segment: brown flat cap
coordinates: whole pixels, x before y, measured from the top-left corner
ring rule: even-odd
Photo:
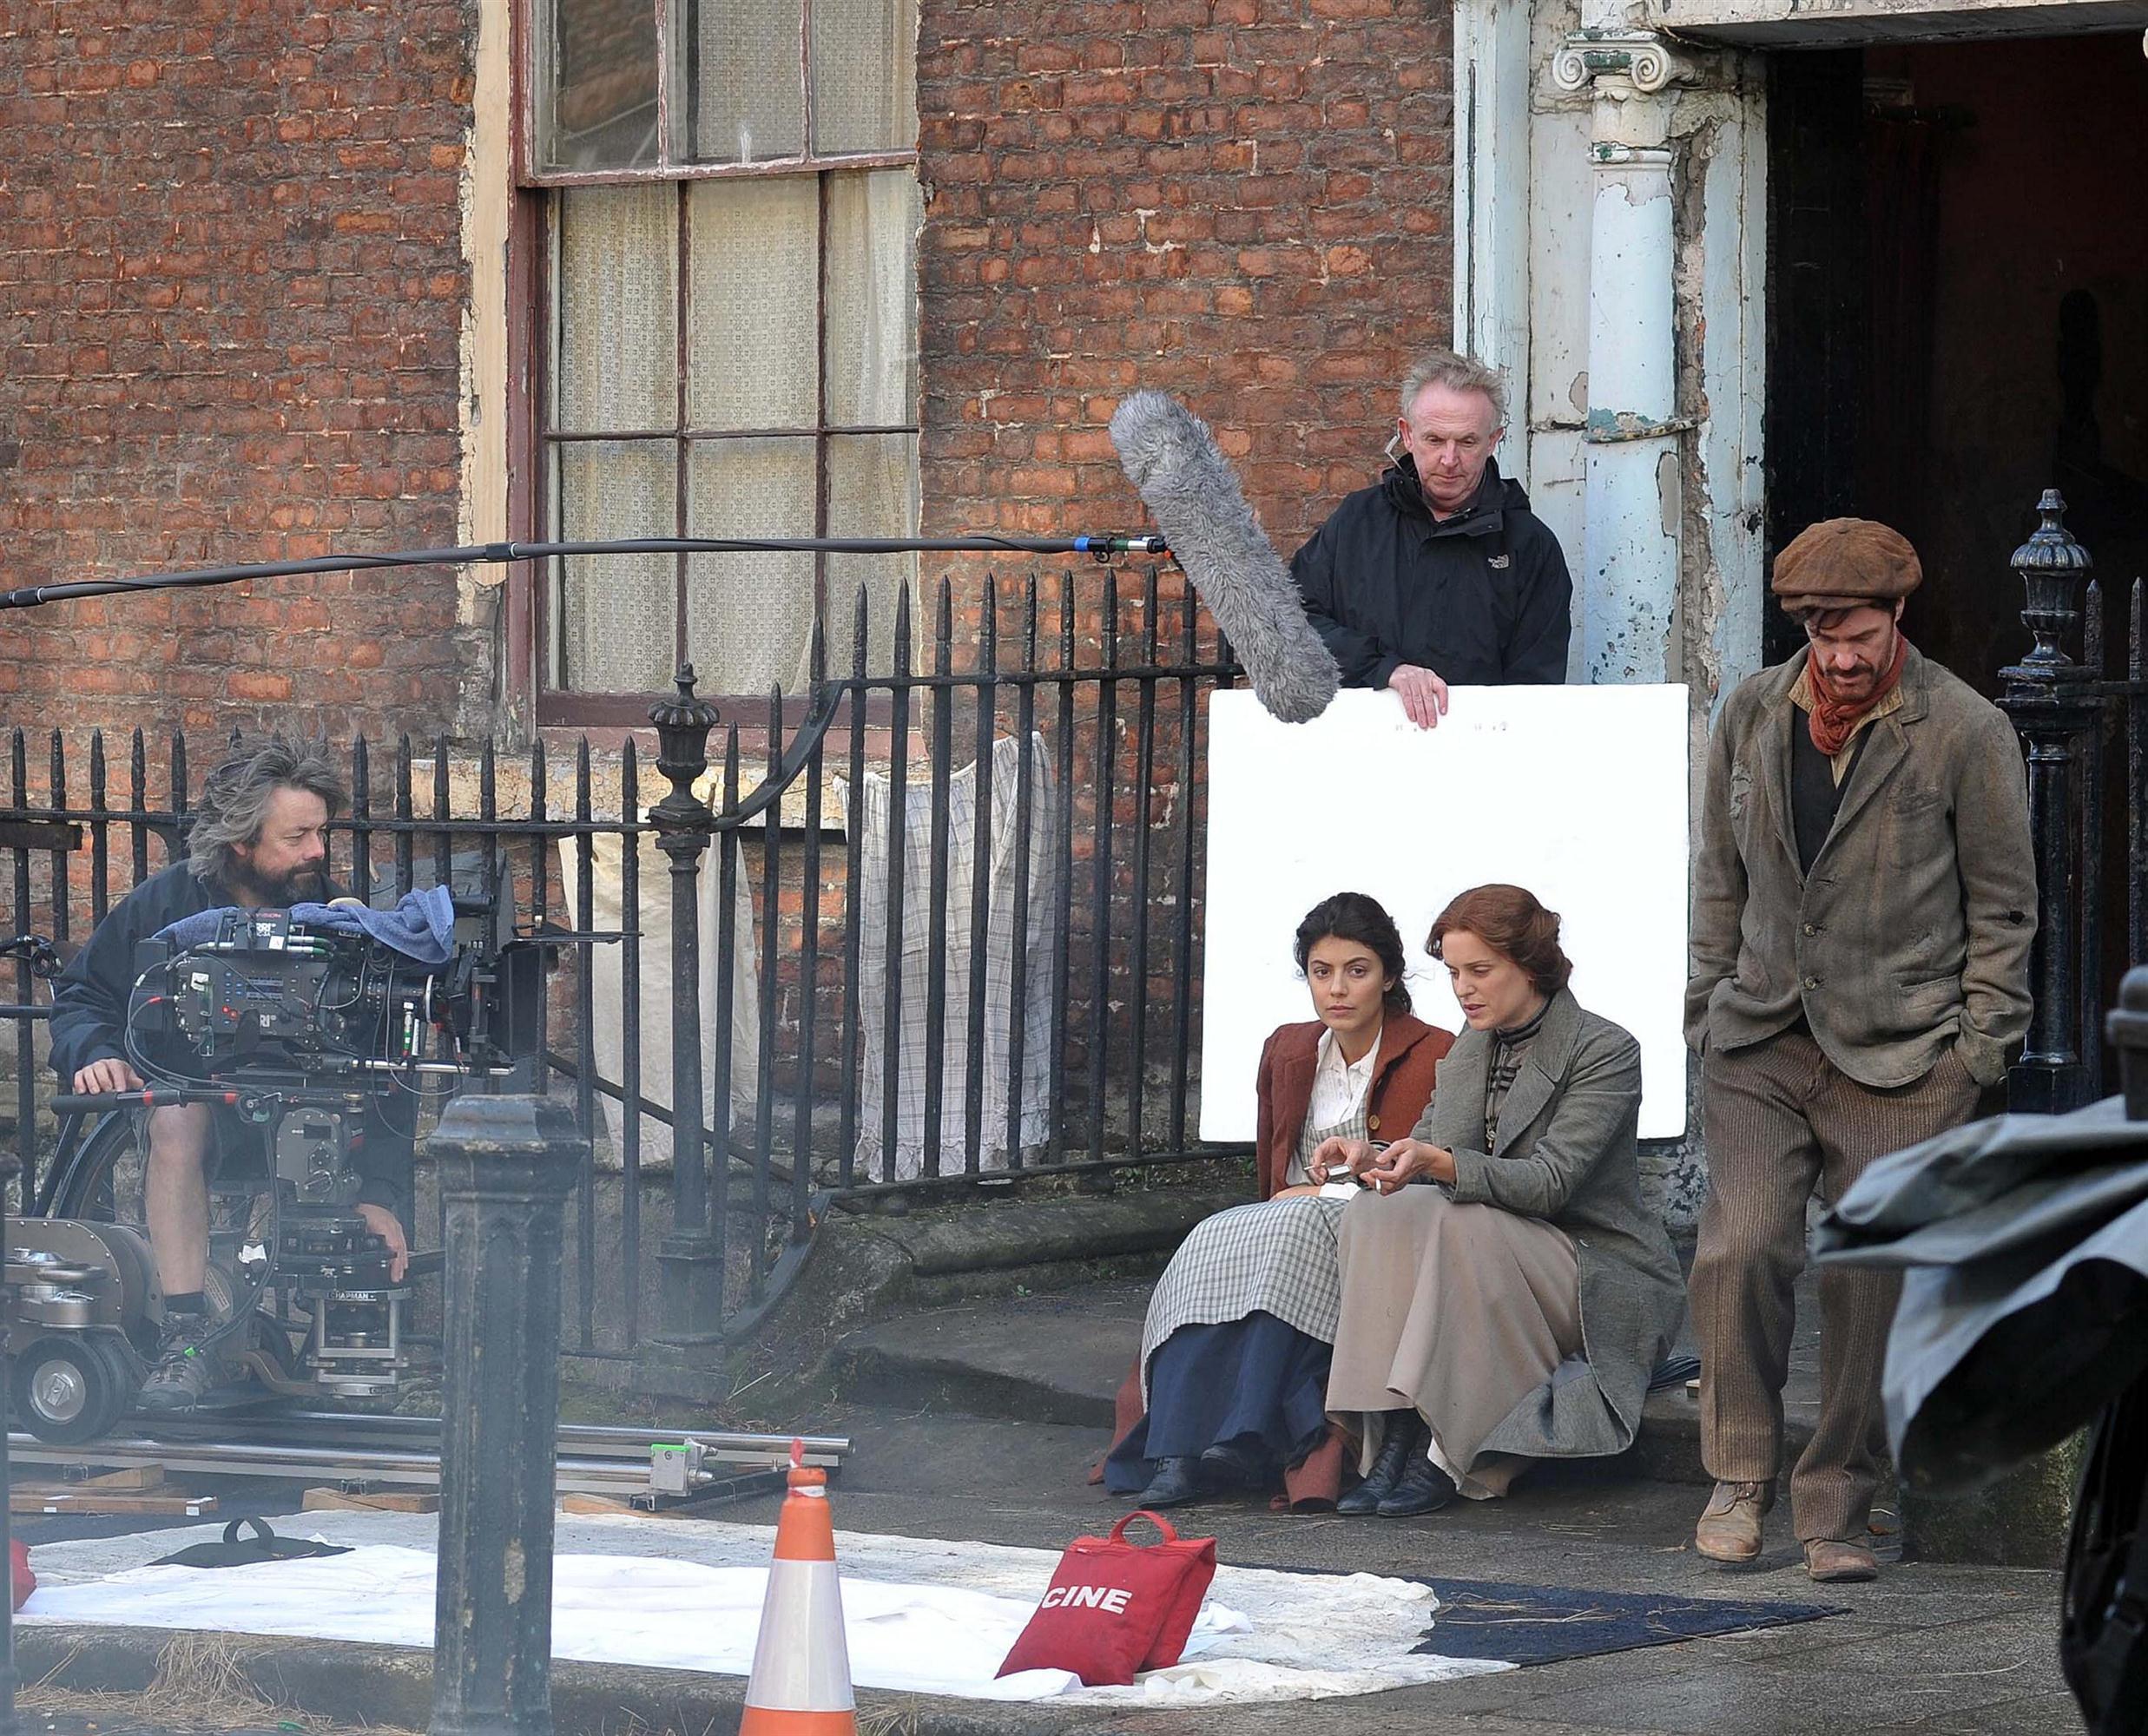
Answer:
[[[1908,596],[1922,581],[1921,563],[1910,543],[1900,533],[1875,521],[1837,517],[1816,523],[1799,534],[1776,556],[1771,589],[1786,610],[1827,610],[1890,604]]]

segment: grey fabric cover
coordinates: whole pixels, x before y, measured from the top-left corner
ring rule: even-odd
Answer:
[[[2148,1367],[2148,1122],[2126,1122],[2121,1099],[2112,1098],[2064,1116],[2001,1116],[1971,1124],[1876,1161],[1815,1230],[1815,1259],[1903,1269],[1905,1288],[1890,1338],[1883,1386],[1890,1438],[1898,1465],[1914,1487],[1969,1491],[2068,1437]]]

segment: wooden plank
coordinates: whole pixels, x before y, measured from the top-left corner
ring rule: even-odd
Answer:
[[[217,1497],[51,1488],[17,1487],[10,1491],[10,1512],[32,1514],[152,1515],[199,1516],[217,1511]]]
[[[623,1500],[586,1493],[565,1492],[558,1496],[558,1511],[571,1516],[594,1516],[629,1515],[636,1516],[653,1516]]]
[[[73,1481],[60,1486],[73,1489],[99,1489],[118,1490],[146,1490],[160,1487],[167,1481],[165,1469],[161,1463],[148,1463],[105,1471]]]
[[[441,1499],[436,1490],[398,1489],[357,1493],[326,1487],[315,1487],[304,1491],[301,1510],[372,1510],[422,1514],[438,1513]]]

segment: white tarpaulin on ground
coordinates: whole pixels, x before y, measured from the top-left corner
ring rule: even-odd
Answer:
[[[1221,1568],[1181,1666],[1147,1674],[1129,1688],[1084,1688],[1064,1672],[1034,1671],[998,1680],[993,1674],[1042,1596],[1059,1557],[1053,1552],[963,1542],[838,1533],[847,1639],[853,1680],[863,1687],[981,1699],[1163,1705],[1309,1699],[1367,1693],[1504,1670],[1508,1664],[1413,1653],[1437,1608],[1427,1587],[1368,1575],[1329,1575]],[[218,1525],[38,1547],[31,1555],[41,1583],[18,1621],[182,1628],[430,1647],[434,1622],[434,1517],[392,1514],[313,1515],[291,1530],[354,1547],[348,1555],[212,1570],[139,1564],[221,1534]],[[553,1654],[570,1660],[743,1675],[750,1670],[774,1529],[624,1517],[561,1520],[555,1565]]]
[[[1683,686],[1456,687],[1447,718],[1430,732],[1411,725],[1390,692],[1345,690],[1319,719],[1295,727],[1277,721],[1248,690],[1219,691],[1210,698],[1201,1131],[1204,1140],[1249,1141],[1255,1134],[1255,1077],[1262,1043],[1276,1025],[1312,1016],[1291,950],[1297,923],[1321,898],[1347,889],[1376,897],[1397,921],[1413,966],[1407,979],[1419,1016],[1453,1031],[1463,1025],[1442,968],[1422,950],[1433,919],[1456,893],[1487,881],[1520,884],[1559,913],[1580,1003],[1631,1031],[1643,1048],[1642,1137],[1676,1138],[1685,1131],[1686,1055],[1681,1032],[1688,918],[1688,696]]]

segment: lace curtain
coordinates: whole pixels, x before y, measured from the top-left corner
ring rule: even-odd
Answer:
[[[905,428],[916,418],[915,240],[923,216],[917,176],[907,168],[761,178],[672,185],[561,190],[555,424],[561,433],[648,434],[653,437],[555,443],[556,528],[567,539],[662,534],[811,536],[823,489],[829,535],[913,535],[918,523],[916,435],[815,433],[816,428]],[[814,611],[815,564],[809,553],[691,556],[684,577],[685,647],[708,693],[749,694],[804,683]],[[675,663],[681,602],[676,560],[658,555],[563,561],[557,590],[554,685],[591,693],[661,691]],[[824,570],[832,666],[847,667],[855,589],[873,594],[874,652],[886,647],[895,586],[914,576],[914,556],[827,556]],[[706,437],[753,430],[752,437],[681,439],[680,222],[685,222],[684,429]]]

